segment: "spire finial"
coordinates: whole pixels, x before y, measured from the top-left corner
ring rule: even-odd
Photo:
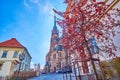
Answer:
[[[54,27],[56,27],[56,17],[54,13]]]

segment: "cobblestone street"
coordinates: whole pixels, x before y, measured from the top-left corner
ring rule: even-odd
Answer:
[[[63,74],[42,74],[39,76],[34,78],[28,79],[31,80],[63,80]],[[71,80],[69,78],[68,76],[68,80]],[[72,77],[72,80],[75,80],[75,78],[73,79]],[[64,80],[66,80],[65,78]]]
[[[75,75],[71,74],[71,79],[70,78],[70,74],[68,74],[66,75],[65,73],[63,78],[63,74],[59,74],[55,73],[57,74],[42,74],[37,77],[35,77],[27,80],[77,80],[76,79]],[[88,77],[84,76],[86,75],[81,75],[81,80],[90,80],[95,80],[92,76],[94,75],[89,75],[89,78],[89,79],[88,78]],[[90,76],[91,76],[91,77],[90,78]],[[117,80],[117,79],[116,78],[116,80]],[[118,78],[118,80],[119,80],[119,79]]]

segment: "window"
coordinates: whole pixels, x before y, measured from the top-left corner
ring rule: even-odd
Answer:
[[[53,58],[56,59],[56,54],[55,55],[54,53]]]
[[[4,51],[2,55],[2,58],[6,58],[7,56],[7,52],[9,51]]]
[[[62,53],[59,53],[59,57],[62,57],[61,54]]]
[[[25,69],[25,63],[23,62],[19,65],[21,65],[20,70],[21,71]]]
[[[17,58],[18,54],[18,51],[15,51],[13,57],[13,58]]]
[[[27,63],[27,55],[24,54],[24,59]]]

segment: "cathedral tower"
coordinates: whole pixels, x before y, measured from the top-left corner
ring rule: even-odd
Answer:
[[[54,24],[51,36],[51,40],[50,47],[50,52],[53,52],[56,44],[58,43],[59,37],[59,32],[56,25],[56,16],[54,16]]]

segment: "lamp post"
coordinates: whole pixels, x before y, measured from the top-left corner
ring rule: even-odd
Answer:
[[[21,66],[23,59],[24,61],[25,55],[24,53],[20,54],[19,57],[20,63],[18,71],[18,75],[16,79],[16,80],[20,80],[18,79]]]

